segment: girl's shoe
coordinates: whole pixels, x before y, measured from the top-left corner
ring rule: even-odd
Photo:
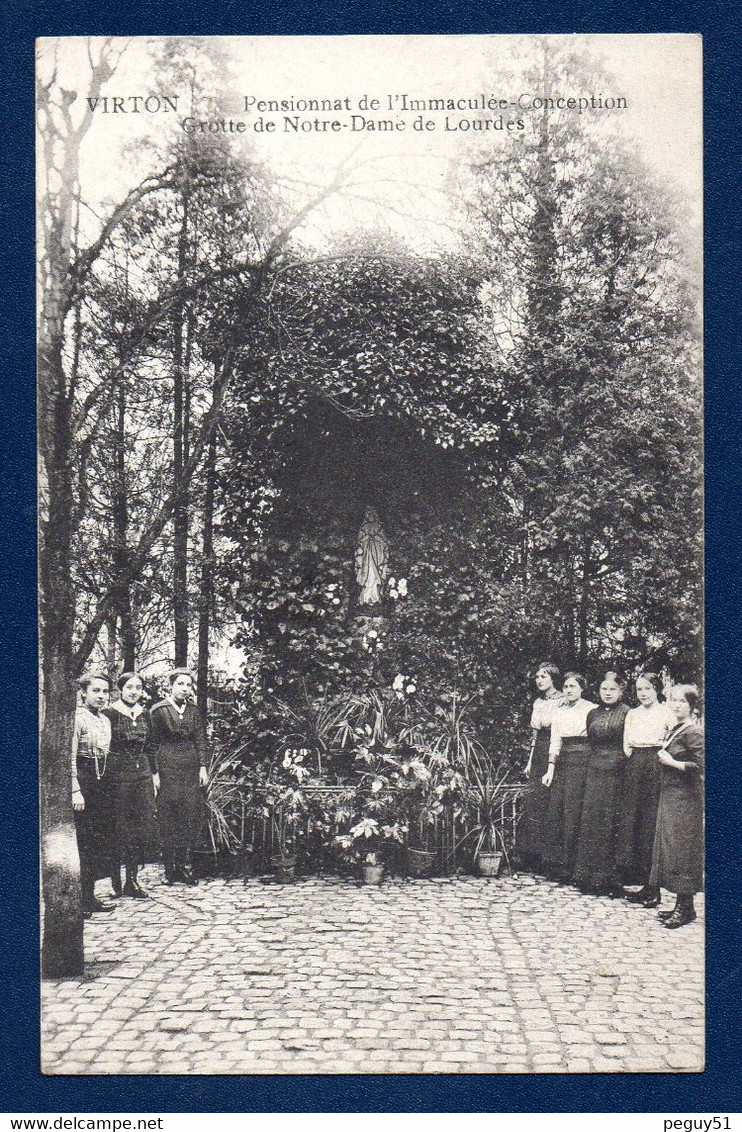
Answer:
[[[695,920],[697,915],[694,908],[689,909],[679,908],[673,911],[672,915],[663,921],[663,927],[670,929],[675,929],[687,925]]]
[[[635,904],[642,904],[647,896],[647,891],[645,886],[635,892],[624,892],[625,899],[630,903]]]

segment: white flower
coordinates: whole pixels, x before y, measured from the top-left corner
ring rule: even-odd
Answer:
[[[398,593],[396,589],[391,589],[390,592],[390,597],[395,600],[399,597]]]
[[[379,830],[378,824],[374,819],[364,818],[349,830],[349,835],[353,840],[362,837],[369,838],[378,834]]]
[[[394,577],[390,577],[388,583],[390,587],[391,588],[395,587],[396,583],[395,579]]]
[[[376,630],[372,629],[367,633],[368,638],[373,640],[377,638],[378,638],[378,633]]]
[[[332,605],[336,605],[340,604],[340,598],[336,597],[332,597]]]
[[[398,674],[395,678],[392,685],[393,690],[398,691],[402,691],[404,687],[404,677],[402,674]]]
[[[406,690],[407,694],[411,694],[415,693],[416,689],[416,685],[413,683],[411,683],[406,686]]]
[[[405,578],[401,578],[398,583],[398,591],[401,596],[407,596],[407,581]]]

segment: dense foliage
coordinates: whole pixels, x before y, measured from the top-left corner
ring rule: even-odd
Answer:
[[[524,215],[512,233],[482,219],[477,253],[442,261],[376,247],[343,247],[321,263],[292,265],[272,287],[229,407],[231,463],[223,525],[229,549],[222,564],[244,618],[241,640],[252,661],[252,701],[277,692],[287,699],[390,685],[401,672],[427,693],[472,692],[481,737],[495,758],[507,757],[523,734],[529,672],[543,656],[587,670],[593,680],[608,663],[636,671],[642,666],[667,667],[674,678],[698,677],[700,570],[699,396],[695,380],[695,302],[673,226],[671,205],[621,151],[595,153],[556,198],[545,229],[528,173],[538,175],[537,152],[513,154],[509,177],[520,176]],[[375,505],[389,541],[391,562],[384,601],[376,608],[360,608],[352,561],[366,505]],[[497,293],[508,284],[521,303],[505,336],[494,332]],[[492,201],[504,185],[487,169],[469,189]],[[553,243],[561,249],[557,263],[544,254]],[[504,181],[511,201],[518,187]]]

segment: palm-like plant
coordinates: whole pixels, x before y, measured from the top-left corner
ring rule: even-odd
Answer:
[[[507,845],[503,833],[505,804],[513,798],[514,785],[510,780],[511,774],[509,766],[493,766],[488,759],[477,756],[470,761],[467,768],[467,785],[464,797],[464,802],[472,823],[458,843],[457,848],[466,843],[471,843],[473,847],[472,857],[474,861],[481,852],[502,852],[507,863],[509,863]]]
[[[338,731],[347,715],[347,706],[345,698],[331,697],[325,693],[319,700],[313,700],[306,694],[303,702],[299,707],[277,699],[276,704],[280,710],[284,725],[279,745],[287,749],[306,748],[316,754],[318,775],[322,775],[323,767],[327,767],[331,753],[337,744]]]
[[[455,690],[446,703],[437,705],[434,710],[432,726],[427,729],[430,735],[427,741],[428,753],[432,761],[466,772],[470,765],[486,758],[483,747],[472,735],[467,716],[474,696],[462,697]]]
[[[212,753],[208,767],[208,781],[205,790],[208,835],[214,857],[223,849],[231,853],[237,851],[242,843],[240,830],[244,804],[246,777],[241,763],[231,752],[216,748]]]

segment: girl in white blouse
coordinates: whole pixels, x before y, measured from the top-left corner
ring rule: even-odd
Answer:
[[[659,701],[660,683],[658,675],[646,671],[637,678],[635,687],[639,705],[627,713],[624,737],[624,750],[627,760],[624,780],[621,823],[619,829],[617,859],[624,885],[641,885],[640,890],[626,893],[628,901],[650,907],[659,905],[660,893],[649,885],[649,881],[660,791],[661,775],[658,753],[669,729],[675,725],[675,718],[668,705]]]
[[[549,765],[543,780],[544,786],[551,786],[554,776],[556,763],[564,744],[564,740],[587,739],[586,723],[589,712],[596,707],[595,703],[584,698],[582,694],[586,686],[585,678],[572,671],[565,676],[563,691],[566,702],[554,711],[552,718],[551,735],[549,749]]]
[[[550,788],[549,806],[545,826],[544,848],[542,858],[547,875],[565,882],[571,881],[577,852],[583,798],[590,750],[587,738],[587,716],[597,705],[583,698],[586,682],[585,677],[576,672],[568,672],[565,676],[563,688],[566,703],[555,710],[552,719],[548,769],[542,779],[543,785]]]
[[[524,774],[529,786],[522,792],[515,848],[515,860],[520,867],[540,871],[546,818],[549,802],[549,791],[542,780],[547,769],[552,719],[555,710],[565,702],[559,687],[559,669],[551,662],[542,662],[536,671],[534,679],[539,695],[533,703],[530,724],[532,735],[529,755]]]
[[[659,747],[663,742],[667,732],[675,723],[674,716],[666,703],[659,701],[659,679],[654,673],[643,673],[636,679],[636,694],[640,704],[627,713],[624,737],[624,751],[627,758],[631,757],[634,750],[650,747]]]

